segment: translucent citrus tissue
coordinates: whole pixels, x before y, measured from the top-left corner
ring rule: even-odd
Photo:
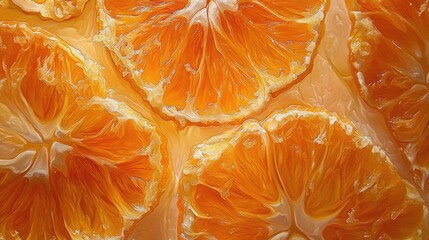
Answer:
[[[421,0],[318,0],[296,1],[240,0],[183,0],[177,1],[113,0],[0,0],[0,239],[328,239],[429,239],[429,2]]]

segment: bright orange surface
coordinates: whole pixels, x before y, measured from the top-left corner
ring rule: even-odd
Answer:
[[[88,1],[83,11],[70,18],[56,19],[41,16],[40,11],[24,11],[12,1],[0,1],[0,21],[24,21],[33,27],[25,37],[13,39],[8,32],[8,43],[14,48],[1,48],[0,59],[18,63],[19,68],[0,67],[0,121],[14,125],[0,126],[8,131],[8,141],[0,141],[0,173],[0,197],[4,198],[0,207],[0,233],[8,239],[19,234],[42,239],[50,235],[65,236],[90,235],[111,236],[124,235],[128,239],[177,239],[180,235],[195,232],[239,239],[275,235],[275,239],[324,236],[328,239],[358,239],[364,236],[427,239],[428,225],[427,159],[429,147],[427,137],[427,69],[426,58],[427,6],[424,1],[329,0],[323,1],[262,1],[266,8],[243,1],[241,6],[249,6],[236,11],[231,1],[223,1],[219,17],[208,27],[201,23],[210,16],[187,11],[182,17],[165,19],[172,11],[168,6],[183,9],[186,1],[152,1],[158,8],[138,8],[150,1]],[[295,117],[279,120],[269,116],[297,107],[308,112],[338,116],[339,121],[353,126],[352,135],[337,124],[331,125],[322,117]],[[312,56],[308,65],[298,64],[295,79],[285,77],[275,78],[281,71],[292,71],[288,64],[295,57],[299,60],[308,53]],[[213,137],[223,140],[201,156],[212,159],[211,165],[200,162],[196,146]],[[21,40],[33,35],[36,31],[37,40],[22,57],[16,58]],[[165,80],[161,75],[171,70],[176,67],[173,80],[159,88],[141,88]],[[199,217],[186,223],[188,209],[198,209],[199,213],[212,214],[216,219]],[[99,19],[100,3],[107,3],[112,18]],[[138,47],[153,40],[155,45],[144,45],[152,60],[145,60]],[[198,11],[207,12],[221,0],[210,0]],[[31,75],[15,89],[5,83]],[[33,151],[11,164],[7,160],[26,150]],[[371,139],[367,147],[359,148],[354,144],[356,139]],[[162,155],[149,162],[148,145]],[[224,160],[235,165],[233,169],[218,160],[214,152],[223,152]],[[195,178],[193,166],[203,166],[204,176]],[[221,146],[235,135],[241,137],[222,151]],[[315,9],[324,5],[323,21],[316,17]],[[277,130],[270,131],[269,122],[282,122]],[[174,23],[181,23],[180,34],[170,28]],[[136,179],[154,183],[153,191]],[[168,65],[159,64],[159,60],[174,56]],[[271,26],[267,21],[278,18],[285,20]],[[146,72],[132,71],[141,69],[145,62],[150,65]],[[113,25],[122,35],[109,35]],[[152,33],[167,34],[158,42]],[[262,24],[246,24],[244,16]],[[193,205],[183,204],[183,196],[188,196]],[[309,50],[301,45],[314,43],[316,48]],[[139,24],[140,20],[153,21],[156,25]],[[9,121],[15,112],[25,115]],[[149,209],[134,202],[149,202]],[[3,80],[11,68],[15,74]],[[330,129],[323,140],[322,128]],[[267,33],[277,41],[267,41]],[[217,54],[218,49],[224,50],[222,57]],[[247,65],[249,59],[258,64]],[[183,190],[187,184],[193,191]],[[160,96],[158,89],[166,90]]]
[[[423,202],[413,187],[402,180],[386,157],[383,151],[372,144],[370,139],[359,136],[353,126],[334,115],[303,108],[289,108],[271,116],[261,124],[254,121],[248,121],[239,129],[211,139],[194,148],[193,156],[186,165],[179,189],[179,217],[178,228],[181,239],[208,239],[212,237],[219,239],[268,239],[274,237],[280,239],[300,234],[309,238],[341,239],[388,238],[395,239],[420,238],[424,228],[423,217]]]
[[[381,111],[386,118],[386,122],[401,147],[415,174],[415,181],[426,193],[429,198],[429,180],[428,176],[429,158],[429,26],[428,1],[398,1],[388,0],[377,3],[364,0],[351,4],[351,8],[356,11],[354,18],[354,28],[350,45],[351,50],[351,57],[356,73],[355,77],[364,98],[368,103]]]
[[[0,26],[0,79],[2,79],[0,91],[0,141],[1,145],[0,176],[0,236],[9,239],[16,237],[24,239],[50,239],[54,237],[61,239],[78,238],[100,238],[123,236],[125,231],[133,222],[149,212],[155,207],[167,181],[168,159],[163,140],[154,127],[142,117],[122,102],[107,98],[103,80],[96,71],[98,66],[70,48],[61,41],[39,28],[30,28],[27,24],[12,22],[2,22]]]
[[[151,105],[161,110],[164,114],[193,122],[227,122],[242,118],[260,109],[267,100],[271,92],[278,90],[300,79],[310,65],[321,28],[320,24],[323,18],[326,1],[322,0],[304,1],[239,1],[235,0],[219,1],[128,1],[98,0],[98,6],[100,14],[101,38],[121,67],[124,76],[131,78],[133,83]]]

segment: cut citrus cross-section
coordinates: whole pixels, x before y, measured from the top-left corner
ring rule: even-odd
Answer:
[[[88,0],[10,0],[15,4],[25,11],[39,13],[41,16],[58,21],[65,20],[70,18],[81,14],[83,10],[85,5]]]
[[[363,0],[358,0],[350,2],[350,8],[353,12],[352,16],[353,28],[352,37],[350,43],[351,53],[350,57],[355,69],[355,77],[363,97],[368,103],[381,111],[386,118],[387,123],[397,141],[400,143],[406,156],[412,165],[417,183],[425,191],[429,200],[429,5],[428,1],[418,0],[383,0],[379,1]]]
[[[193,155],[184,170],[180,185],[178,206],[179,212],[178,234],[181,239],[296,239],[364,239],[426,239],[423,220],[424,212],[423,202],[415,188],[400,177],[382,150],[373,144],[369,138],[360,136],[350,123],[326,112],[298,107],[293,107],[277,113],[267,119],[262,125],[255,121],[247,121],[238,129],[210,139],[195,148]]]
[[[105,89],[96,64],[84,58],[79,52],[69,47],[59,39],[38,28],[32,28],[23,23],[1,22],[0,30],[0,203],[0,238],[12,239],[67,239],[74,238],[93,239],[123,236],[124,232],[131,224],[155,207],[166,184],[168,171],[168,160],[163,140],[154,127],[137,113],[121,102],[105,97]]]
[[[152,105],[167,115],[193,122],[225,122],[242,118],[258,110],[269,98],[270,93],[290,84],[301,77],[311,63],[320,31],[320,25],[324,15],[326,0],[296,1],[197,0],[181,1],[171,1],[97,0],[101,31],[99,37],[109,49],[124,75],[129,75],[134,85]]]

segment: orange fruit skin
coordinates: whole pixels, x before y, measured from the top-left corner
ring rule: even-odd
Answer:
[[[204,1],[126,2],[98,0],[97,5],[99,17],[100,33],[97,38],[107,46],[123,75],[130,79],[133,85],[152,106],[168,117],[197,124],[230,122],[244,118],[260,109],[270,99],[270,94],[286,87],[303,78],[311,64],[321,30],[321,26],[327,1],[318,0],[299,3],[262,1],[255,3],[248,1],[226,1],[216,6],[216,1],[207,2],[204,6]]]
[[[274,237],[281,239],[292,237],[335,239],[425,239],[427,235],[424,224],[424,208],[423,201],[415,188],[400,177],[383,151],[372,143],[370,139],[360,135],[351,123],[325,111],[301,107],[291,107],[274,114],[263,122],[247,121],[237,129],[212,138],[195,147],[193,155],[185,166],[180,183],[178,206],[179,213],[178,230],[178,238],[183,239],[267,239]]]
[[[24,23],[8,22],[0,22],[0,77],[1,81],[0,92],[0,199],[0,238],[11,239],[74,239],[123,238],[133,223],[152,211],[156,206],[168,182],[170,173],[169,158],[165,144],[166,140],[153,125],[124,103],[108,97],[103,79],[97,70],[99,66],[54,36],[39,28],[33,28]]]
[[[410,163],[416,183],[425,193],[427,199],[429,199],[429,186],[427,181],[429,174],[429,78],[429,46],[426,41],[429,37],[429,13],[427,1],[415,0],[400,1],[392,0],[373,1],[365,0],[349,1],[349,9],[354,12],[351,15],[353,29],[351,34],[350,47],[350,58],[354,68],[354,75],[362,97],[368,104],[377,109],[385,116],[386,122],[394,137],[400,145],[405,157]]]

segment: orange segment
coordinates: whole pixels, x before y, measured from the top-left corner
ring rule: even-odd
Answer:
[[[135,112],[125,104],[109,98],[105,99],[94,97],[85,103],[81,104],[79,108],[73,109],[62,119],[61,130],[68,133],[71,137],[70,141],[74,142],[75,146],[82,153],[99,158],[104,157],[102,158],[119,163],[125,162],[144,153],[144,155],[153,155],[153,148],[159,148],[160,140],[155,131],[154,127],[148,124],[145,120],[140,117],[136,116]],[[127,136],[136,136],[132,140]]]
[[[123,237],[126,231],[135,221],[151,211],[157,204],[160,196],[165,188],[169,171],[167,155],[163,138],[154,126],[124,103],[106,97],[103,79],[97,70],[99,66],[93,62],[84,58],[78,51],[67,46],[62,41],[42,30],[22,23],[2,22],[0,26],[0,87],[0,199],[0,238],[44,239],[101,238]]]
[[[63,222],[62,212],[58,208],[53,197],[50,189],[46,187],[46,179],[38,179],[36,178],[31,180],[22,176],[18,176],[9,171],[4,169],[0,169],[0,195],[2,199],[2,203],[0,206],[0,238],[5,239],[20,239],[19,237],[27,239],[50,239],[54,236],[61,236],[62,239],[71,237],[65,228],[64,224],[53,224]]]
[[[353,27],[352,37],[350,43],[351,53],[350,57],[355,69],[355,78],[365,101],[381,111],[386,118],[386,122],[412,166],[415,173],[416,183],[429,195],[429,185],[424,183],[428,177],[429,171],[429,159],[425,153],[428,149],[424,147],[429,144],[429,66],[429,13],[427,1],[419,0],[409,0],[405,1],[393,0],[371,1],[358,0],[350,2],[350,10],[353,11],[352,17]]]
[[[144,181],[150,181],[150,178],[140,179],[140,175],[134,176],[119,168],[98,164],[92,160],[81,156],[76,156],[70,155],[66,160],[67,171],[63,173],[54,169],[52,176],[52,189],[59,201],[58,205],[64,215],[63,224],[67,227],[70,234],[75,237],[87,236],[91,238],[121,236],[125,222],[140,217],[143,210],[138,208],[144,204],[144,198],[146,190]],[[130,191],[128,194],[124,189]]]
[[[273,115],[261,124],[255,121],[247,121],[238,129],[210,139],[195,147],[193,155],[185,167],[180,183],[178,206],[179,210],[178,236],[182,239],[270,239],[284,239],[288,237],[300,237],[304,239],[317,239],[323,237],[327,239],[410,239],[427,237],[423,223],[424,209],[423,202],[416,189],[401,178],[383,151],[372,143],[369,138],[359,135],[351,123],[325,111],[298,107],[292,107]]]
[[[110,50],[123,75],[129,75],[133,83],[152,105],[168,115],[193,122],[226,122],[242,118],[258,110],[269,98],[270,93],[285,87],[303,76],[311,63],[324,13],[326,0],[282,2],[278,1],[239,1],[235,0],[221,1],[217,0],[201,1],[124,1],[98,0],[99,17],[101,31],[98,37]]]
[[[15,4],[23,10],[27,12],[32,12],[39,13],[42,17],[52,19],[58,21],[65,20],[77,16],[81,14],[85,5],[88,0],[10,0]]]

